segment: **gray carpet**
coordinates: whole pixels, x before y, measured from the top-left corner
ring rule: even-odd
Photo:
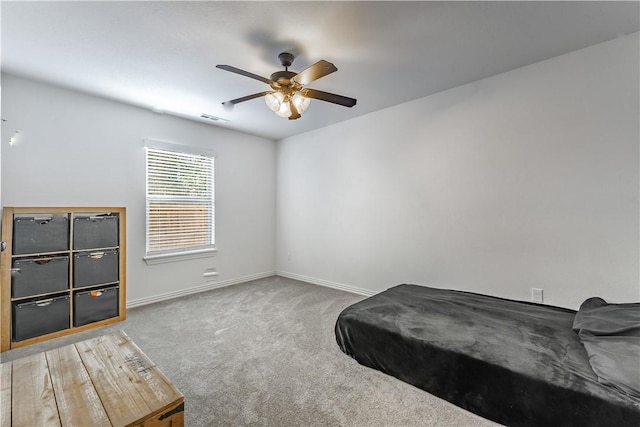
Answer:
[[[185,396],[185,426],[492,426],[496,425],[396,379],[358,364],[339,350],[334,337],[333,327],[340,310],[364,297],[280,277],[271,277],[129,310],[125,322],[2,353],[3,362],[122,328],[175,384]]]

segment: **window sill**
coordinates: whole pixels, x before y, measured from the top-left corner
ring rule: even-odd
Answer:
[[[205,258],[214,256],[217,251],[216,247],[215,248],[202,249],[196,250],[154,255],[148,255],[143,258],[147,265],[153,265],[173,262]]]

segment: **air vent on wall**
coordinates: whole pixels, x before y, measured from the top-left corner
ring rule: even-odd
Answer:
[[[224,124],[229,123],[229,120],[218,117],[204,113],[202,113],[200,117],[204,119],[205,119],[217,122]]]

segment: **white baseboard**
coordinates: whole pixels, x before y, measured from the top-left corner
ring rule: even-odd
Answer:
[[[126,305],[127,309],[146,305],[188,295],[242,283],[269,277],[276,275],[302,281],[313,284],[341,290],[352,293],[365,296],[372,296],[378,292],[352,286],[326,280],[278,270],[279,271],[270,271],[211,283],[180,290],[127,301]]]
[[[209,284],[193,287],[172,292],[127,301],[126,305],[127,309],[167,300],[183,296],[206,291],[228,286],[277,275],[275,271],[270,271],[221,281],[217,281]]]
[[[345,291],[365,296],[371,296],[377,294],[378,292],[343,284],[322,279],[320,279],[279,270],[276,270],[275,274],[279,276],[285,277],[309,283]]]

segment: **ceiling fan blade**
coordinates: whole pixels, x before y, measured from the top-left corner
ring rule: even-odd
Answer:
[[[251,78],[255,79],[270,85],[274,83],[273,81],[269,79],[249,72],[232,66],[226,65],[216,65],[216,69],[217,68],[238,74]]]
[[[308,88],[306,88],[301,90],[302,95],[311,98],[329,102],[347,107],[352,107],[356,104],[357,100],[343,96]]]
[[[267,91],[263,92],[257,93],[254,94],[239,98],[228,101],[221,103],[226,107],[231,107],[236,104],[253,99],[264,96],[268,94],[273,93],[273,91]]]
[[[293,81],[301,85],[305,85],[311,82],[323,77],[336,71],[337,69],[334,64],[324,60],[320,60],[306,69],[302,71],[292,78]]]

